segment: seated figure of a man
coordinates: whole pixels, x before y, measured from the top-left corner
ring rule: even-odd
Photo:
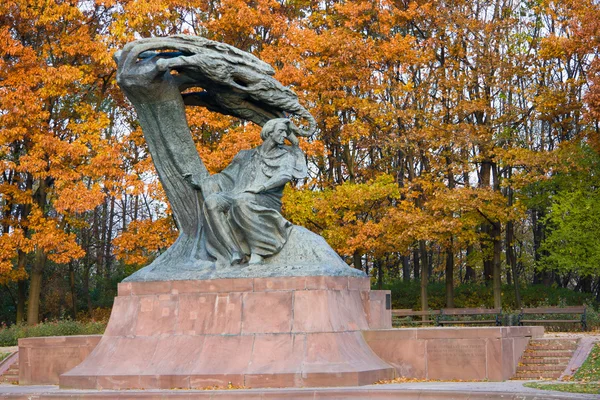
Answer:
[[[207,252],[216,259],[218,265],[231,265],[243,263],[249,258],[249,264],[260,264],[264,258],[278,253],[286,243],[289,236],[292,224],[281,216],[281,200],[285,184],[293,179],[301,179],[307,176],[307,167],[304,154],[299,148],[293,132],[292,122],[286,119],[280,118],[267,121],[261,132],[262,144],[254,149],[240,151],[223,171],[210,177],[198,187],[203,192],[204,198],[203,212],[207,239]],[[292,146],[284,145],[286,138],[291,142]]]

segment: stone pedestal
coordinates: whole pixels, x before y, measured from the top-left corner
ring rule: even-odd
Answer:
[[[60,388],[97,389],[143,389],[202,388],[217,386],[270,387],[346,386],[363,385],[394,377],[395,369],[381,360],[366,343],[361,332],[370,328],[369,321],[376,325],[381,324],[381,317],[372,309],[368,278],[316,277],[251,278],[192,281],[121,282],[106,332],[97,347],[81,364],[60,377]]]

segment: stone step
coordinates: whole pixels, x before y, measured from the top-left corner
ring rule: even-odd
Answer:
[[[538,339],[529,341],[528,349],[545,350],[576,350],[578,343],[578,339]]]
[[[557,371],[562,372],[566,368],[566,364],[564,365],[537,364],[530,364],[528,365],[519,365],[517,369],[517,372],[526,371],[530,372],[547,371]]]
[[[529,350],[534,351],[575,351],[577,347],[569,348],[557,346],[536,346],[532,347],[529,347]]]
[[[574,352],[575,351],[569,350],[537,350],[533,351],[529,349],[526,349],[523,355],[525,357],[530,357],[539,358],[543,357],[560,358],[571,358]]]
[[[13,384],[14,383],[18,383],[19,377],[19,371],[18,358],[17,358],[0,377],[0,382]]]
[[[3,382],[11,383],[14,382],[18,382],[19,378],[18,373],[17,375],[11,374],[4,374],[0,379]]]
[[[542,371],[538,372],[518,372],[512,379],[517,380],[521,380],[542,379],[557,379],[561,376],[561,372],[555,371]]]
[[[535,339],[530,341],[519,363],[516,375],[511,379],[558,379],[567,366],[578,345],[578,339]]]
[[[541,357],[527,356],[523,356],[520,363],[525,365],[530,364],[544,364],[567,365],[571,357],[566,356],[564,357]]]

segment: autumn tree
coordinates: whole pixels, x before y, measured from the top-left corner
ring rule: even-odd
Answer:
[[[110,124],[105,108],[104,98],[111,81],[112,62],[103,37],[105,14],[112,12],[101,4],[90,3],[87,8],[76,1],[54,2],[38,1],[8,1],[0,5],[0,28],[3,41],[0,74],[1,143],[3,156],[2,198],[3,202],[3,239],[12,243],[13,251],[6,254],[4,260],[16,260],[13,265],[23,278],[28,253],[34,256],[29,271],[29,295],[27,310],[27,322],[32,325],[38,321],[39,299],[42,287],[42,276],[47,261],[64,264],[84,256],[84,252],[73,231],[78,224],[78,216],[102,203],[105,169],[118,168],[118,159],[102,134]]]

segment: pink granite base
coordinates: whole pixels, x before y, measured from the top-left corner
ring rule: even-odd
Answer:
[[[60,388],[95,389],[141,389],[202,388],[213,386],[278,387],[346,386],[363,385],[394,377],[394,369],[378,357],[365,342],[361,331],[384,326],[388,323],[384,314],[371,304],[371,300],[380,302],[384,292],[370,294],[368,278],[329,277],[288,277],[284,278],[224,279],[209,281],[134,282],[120,284],[106,332],[97,347],[81,364],[60,377]]]
[[[502,381],[512,378],[516,372],[517,365],[530,339],[543,336],[544,328],[540,326],[524,327],[485,327],[435,328],[370,330],[363,333],[368,344],[380,358],[395,367],[397,376],[402,377],[433,380],[449,380]]]
[[[75,367],[85,359],[97,345],[101,339],[101,335],[89,335],[83,336],[42,337],[32,338],[23,338],[18,340],[19,352],[19,383],[22,385],[44,385],[48,384],[55,385],[59,383],[59,376]]]

